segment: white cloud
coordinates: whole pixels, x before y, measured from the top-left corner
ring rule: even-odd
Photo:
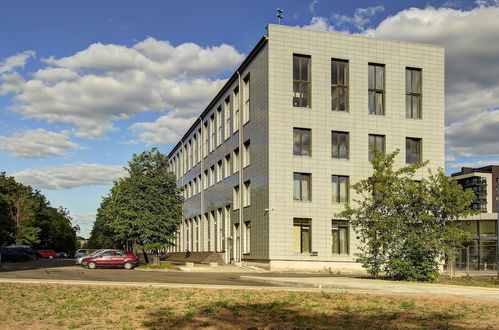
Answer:
[[[112,44],[106,45],[98,43],[91,45],[86,49],[68,57],[42,59],[45,66],[33,74],[31,79],[26,78],[15,72],[1,76],[0,94],[12,94],[16,104],[10,108],[28,117],[46,120],[51,123],[63,123],[70,124],[78,128],[76,137],[101,138],[105,133],[115,130],[112,121],[131,118],[140,112],[149,110],[161,112],[170,111],[177,118],[189,118],[202,110],[223,84],[225,80],[217,78],[219,74],[232,69],[245,57],[231,46],[223,44],[215,47],[201,47],[193,43],[185,43],[174,47],[168,42],[149,38],[130,47]]]
[[[376,14],[384,11],[384,6],[379,6],[364,8],[359,8],[355,9],[353,16],[342,15],[336,14],[332,14],[331,20],[336,28],[343,26],[351,26],[355,27],[358,31],[364,31],[367,26],[371,23],[372,19]]]
[[[312,0],[314,1],[310,2],[309,7],[309,11],[313,13],[314,11],[315,13],[315,6],[320,2],[317,0]]]
[[[24,184],[30,185],[38,189],[46,189],[55,190],[90,185],[97,185],[112,184],[114,180],[124,176],[126,173],[122,166],[84,163],[74,163],[72,164],[66,164],[58,167],[54,166],[46,166],[28,169],[11,174],[18,181]]]
[[[28,50],[10,57],[4,59],[4,60],[0,61],[0,74],[7,72],[9,72],[15,69],[20,67],[20,68],[24,67],[28,59],[35,56],[35,52],[31,50]]]
[[[179,118],[170,114],[168,114],[159,118],[154,122],[149,122],[135,123],[129,129],[141,138],[140,139],[148,145],[155,145],[176,143],[190,127],[193,124],[197,117],[185,118]]]
[[[463,167],[468,167],[475,168],[487,166],[492,165],[499,165],[499,159],[484,159],[486,160],[481,160],[468,162],[464,162],[454,163],[449,166],[453,168],[459,169]]]
[[[329,24],[329,20],[327,18],[323,17],[316,17],[314,16],[311,20],[310,24],[302,26],[302,28],[321,31],[335,31],[333,27]]]
[[[10,137],[0,136],[0,151],[6,151],[11,153],[14,157],[27,158],[39,158],[51,156],[62,156],[66,155],[66,150],[73,150],[84,149],[76,143],[70,141],[69,131],[52,132],[39,128],[41,129],[29,130],[15,133]]]

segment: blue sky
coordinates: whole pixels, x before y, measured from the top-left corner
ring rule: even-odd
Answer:
[[[446,46],[446,171],[450,173],[465,165],[485,165],[499,161],[499,61],[499,1],[325,1],[165,1],[20,1],[0,3],[0,170],[42,191],[54,206],[66,207],[82,230],[81,234],[87,237],[102,197],[107,193],[113,180],[122,175],[122,168],[133,154],[157,145],[165,154],[216,93],[229,75],[262,36],[268,23],[276,23],[275,8],[285,9],[283,24],[308,28],[360,34],[383,38],[433,43]]]

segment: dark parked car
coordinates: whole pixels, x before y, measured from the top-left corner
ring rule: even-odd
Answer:
[[[26,253],[29,257],[30,260],[36,260],[42,257],[41,256],[41,255],[29,245],[13,245],[5,247],[7,248]]]
[[[133,253],[128,251],[114,250],[108,250],[95,256],[90,256],[86,258],[82,259],[81,265],[86,266],[90,269],[94,269],[98,267],[114,267],[127,269],[129,270],[134,268],[138,263],[138,259]]]
[[[0,247],[0,251],[1,257],[2,262],[23,262],[29,260],[30,258],[27,254],[17,249],[10,248],[4,247]]]

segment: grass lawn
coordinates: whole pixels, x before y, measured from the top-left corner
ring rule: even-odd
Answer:
[[[499,279],[495,278],[489,278],[457,277],[453,278],[445,277],[440,277],[433,283],[454,285],[469,286],[486,287],[499,288]]]
[[[143,287],[111,287],[81,285],[50,285],[1,283],[0,288],[0,329],[26,329],[81,328],[102,329],[117,328],[121,329],[144,328],[160,329],[175,328],[234,328],[239,329],[342,328],[359,329],[368,328],[496,328],[499,323],[499,304],[456,298],[342,293],[209,289],[178,289]]]
[[[169,262],[161,262],[160,265],[155,265],[157,264],[151,263],[147,264],[138,266],[137,268],[142,269],[153,269],[172,270],[180,270],[180,268],[176,266]]]

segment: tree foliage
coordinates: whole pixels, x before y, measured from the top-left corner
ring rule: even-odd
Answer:
[[[77,227],[72,226],[69,214],[64,208],[53,208],[42,193],[37,190],[33,190],[31,186],[24,185],[15,181],[14,177],[7,177],[4,173],[0,173],[0,245],[19,244],[31,245],[35,248],[44,249],[52,249],[69,253],[73,253],[76,246],[76,237]]]
[[[181,219],[183,198],[180,193],[180,189],[176,188],[176,179],[174,174],[168,171],[168,157],[154,148],[149,151],[145,151],[140,154],[134,154],[126,169],[129,175],[116,181],[110,191],[109,195],[104,198],[99,210],[89,243],[89,247],[105,244],[128,246],[139,244],[144,250],[156,252],[160,249],[171,245]]]
[[[469,207],[475,196],[471,190],[463,191],[462,187],[447,177],[440,168],[435,174],[429,171],[428,176],[419,180],[415,180],[415,173],[428,163],[416,163],[407,165],[398,169],[394,169],[394,161],[399,151],[384,155],[374,147],[371,151],[374,155],[371,161],[373,172],[372,176],[353,185],[353,189],[359,197],[352,201],[339,216],[348,219],[354,230],[360,243],[357,259],[374,278],[384,271],[387,275],[400,279],[414,281],[429,281],[438,274],[438,265],[444,256],[451,255],[453,250],[469,239],[469,235],[461,229],[458,219],[472,213]]]

